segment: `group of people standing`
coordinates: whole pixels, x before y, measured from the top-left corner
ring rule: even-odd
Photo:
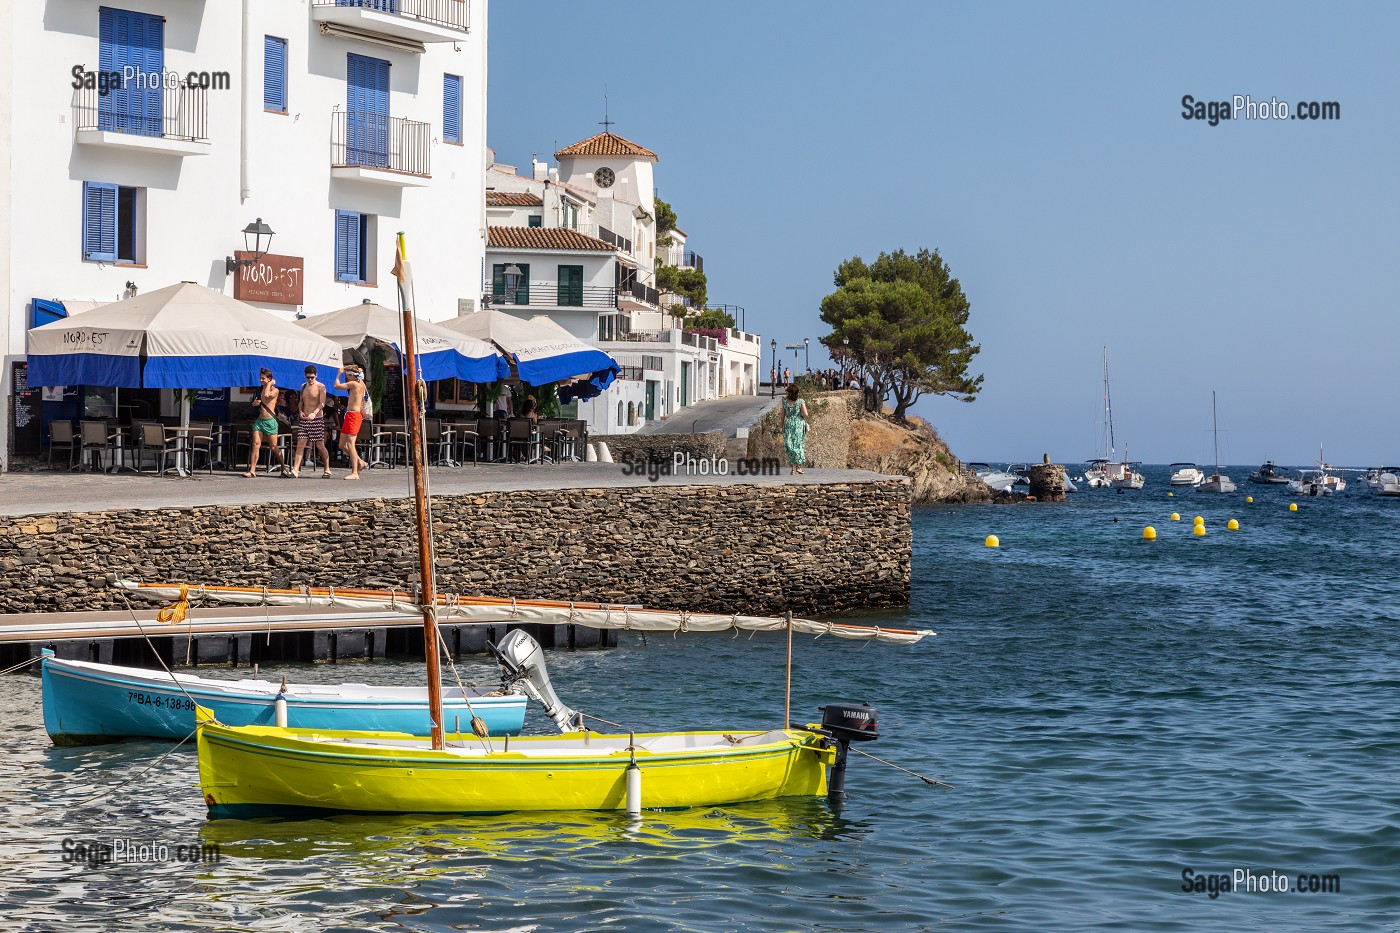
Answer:
[[[273,373],[264,367],[260,372],[260,388],[255,396],[249,466],[243,477],[255,479],[262,444],[267,443],[283,477],[298,478],[308,447],[314,451],[323,467],[322,478],[332,477],[330,456],[326,445],[328,413],[333,418],[337,407],[328,397],[326,385],[320,383],[315,366],[305,368],[305,381],[298,394],[296,418],[296,447],[289,467],[277,443],[277,437],[282,424],[290,422],[282,392],[276,385]],[[346,394],[345,407],[336,426],[339,432],[339,448],[351,466],[345,480],[357,480],[369,464],[359,456],[356,444],[362,424],[373,412],[362,370],[357,363],[339,369],[334,388]]]

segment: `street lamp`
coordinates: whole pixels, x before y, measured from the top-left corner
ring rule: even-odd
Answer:
[[[259,216],[255,221],[244,228],[243,233],[245,241],[245,251],[252,254],[252,259],[235,259],[231,257],[226,257],[226,275],[231,274],[240,267],[256,265],[268,251],[274,232]]]
[[[512,262],[503,271],[504,286],[506,303],[511,304],[515,303],[517,290],[523,274],[521,269]]]
[[[803,342],[806,362],[805,371],[810,374],[810,338],[804,338]]]
[[[772,352],[773,366],[770,372],[770,398],[776,397],[777,368],[777,357],[776,353],[777,347],[777,343],[775,337],[769,341]]]

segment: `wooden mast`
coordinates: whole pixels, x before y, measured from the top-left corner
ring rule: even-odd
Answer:
[[[423,617],[425,654],[432,748],[439,751],[445,747],[436,615],[436,603],[427,497],[422,420],[412,302],[412,279],[407,257],[404,233],[397,234],[397,253],[394,274],[397,279],[403,326],[405,374],[409,386],[408,407],[411,459],[420,572],[420,601]]]

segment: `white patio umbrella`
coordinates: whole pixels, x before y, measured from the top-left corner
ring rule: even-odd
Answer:
[[[51,386],[80,384],[126,388],[219,388],[257,385],[261,368],[268,368],[283,385],[295,385],[308,365],[314,365],[324,378],[333,376],[341,363],[341,346],[262,310],[194,283],[183,282],[28,330],[28,372],[32,385]],[[181,406],[181,426],[189,426],[189,400],[184,396]]]
[[[420,376],[426,381],[455,378],[471,382],[492,382],[509,375],[509,365],[490,343],[430,322],[417,321],[414,328],[417,345],[417,357]],[[401,313],[365,299],[361,304],[322,314],[315,314],[297,322],[300,327],[334,341],[342,348],[352,350],[360,347],[368,340],[388,345],[402,356]]]

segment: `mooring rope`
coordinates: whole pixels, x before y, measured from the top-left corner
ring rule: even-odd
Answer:
[[[41,656],[37,656],[0,671],[0,676],[11,673],[32,664],[36,661],[41,660]]]
[[[114,787],[106,788],[87,798],[69,806],[74,807],[82,807],[102,797],[112,794],[144,776],[148,772],[162,763],[168,757],[181,747],[184,743],[197,734],[198,728],[184,737],[174,746],[137,774],[124,780]]]

